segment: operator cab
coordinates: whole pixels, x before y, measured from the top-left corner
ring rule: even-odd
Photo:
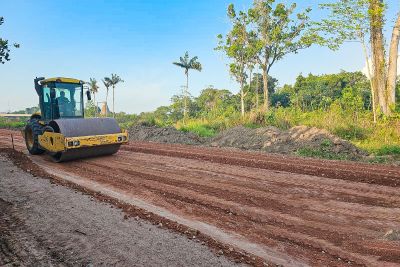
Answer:
[[[69,78],[52,78],[48,79],[38,78],[35,81],[35,87],[40,99],[40,106],[42,118],[43,120],[47,121],[64,118],[83,118],[84,116],[83,81]],[[90,94],[88,94],[88,98],[90,101]]]

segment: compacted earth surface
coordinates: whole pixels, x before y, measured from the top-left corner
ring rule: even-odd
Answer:
[[[231,266],[235,264],[224,257],[218,257],[205,246],[184,236],[159,227],[139,218],[125,216],[123,212],[106,203],[98,201],[91,197],[66,187],[60,186],[50,181],[22,171],[3,155],[0,160],[0,266],[122,266]]]
[[[349,162],[307,159],[281,155],[228,150],[183,145],[140,142],[129,142],[116,155],[56,164],[46,156],[26,156],[23,140],[19,133],[0,129],[0,147],[11,148],[10,134],[14,135],[16,153],[4,148],[3,152],[14,158],[22,169],[34,174],[41,173],[52,181],[74,188],[122,209],[128,219],[124,223],[130,222],[131,218],[143,218],[160,228],[182,233],[192,240],[187,246],[201,244],[193,249],[203,248],[202,244],[208,245],[219,256],[223,255],[234,261],[256,265],[311,266],[400,266],[400,167]],[[63,232],[79,230],[75,233],[80,238],[88,238],[87,230],[73,224]],[[126,256],[124,245],[114,244],[120,255]],[[118,224],[113,227],[120,233],[126,233],[131,226],[124,228]],[[89,212],[80,210],[83,217],[75,216],[85,222]],[[66,201],[61,201],[59,209],[70,204]],[[120,220],[124,216],[119,210],[116,216]],[[90,241],[86,246],[96,246]],[[222,266],[221,257],[217,258]],[[56,244],[57,249],[63,245]]]

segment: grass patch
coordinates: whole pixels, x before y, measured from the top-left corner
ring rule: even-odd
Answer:
[[[396,155],[400,156],[400,145],[386,145],[376,150],[375,153],[377,156],[392,155]]]
[[[330,139],[327,139],[323,140],[318,148],[314,148],[306,147],[300,148],[296,153],[297,155],[305,157],[309,157],[326,159],[337,160],[347,160],[349,159],[347,155],[343,154],[339,154],[331,151],[333,144]]]
[[[214,130],[202,125],[199,125],[195,126],[180,126],[180,128],[178,130],[185,132],[191,132],[196,134],[201,137],[212,137],[216,134]]]
[[[26,123],[27,122],[22,121],[18,121],[10,120],[4,118],[0,118],[0,128],[15,129],[19,129],[25,127]]]
[[[347,126],[343,126],[335,127],[332,131],[332,133],[342,138],[342,139],[351,140],[365,140],[368,136],[367,130],[362,128],[355,125],[345,125]]]
[[[178,123],[175,127],[179,130],[185,132],[191,132],[196,134],[201,137],[212,137],[216,135],[216,130],[212,128],[209,124],[203,123],[200,121],[189,121],[184,124],[185,123]]]
[[[369,163],[380,164],[385,164],[389,163],[389,161],[387,157],[377,156],[374,157],[368,160]]]

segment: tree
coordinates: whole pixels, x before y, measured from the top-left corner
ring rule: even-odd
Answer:
[[[106,118],[108,115],[108,97],[109,89],[111,86],[111,79],[109,77],[105,77],[102,81],[104,85],[106,88],[106,104],[105,102],[106,108]]]
[[[344,42],[351,41],[360,42],[366,63],[368,75],[370,81],[370,85],[372,101],[372,107],[374,122],[377,122],[376,102],[377,92],[372,81],[372,67],[369,60],[370,56],[367,46],[367,39],[370,34],[368,10],[369,6],[369,0],[340,0],[337,2],[319,5],[322,9],[326,9],[330,11],[328,18],[324,19],[320,22],[315,23],[317,30],[322,38],[319,40],[321,44],[327,46],[333,50],[337,50]]]
[[[198,62],[198,57],[196,56],[192,58],[189,57],[189,54],[187,50],[184,56],[185,57],[180,57],[180,61],[178,62],[173,62],[173,64],[182,68],[183,68],[186,76],[186,85],[184,93],[184,118],[185,120],[187,116],[188,98],[188,94],[189,88],[188,90],[189,82],[189,70],[194,69],[192,70],[196,70],[200,72],[202,70],[202,66],[200,62]]]
[[[388,70],[388,77],[386,86],[388,98],[389,105],[391,106],[396,104],[396,96],[397,74],[397,64],[399,55],[398,55],[400,36],[400,10],[399,12],[395,24],[393,28],[389,51]]]
[[[247,85],[244,87],[245,95],[246,93],[245,105],[249,107],[251,111],[254,107],[257,111],[259,106],[263,104],[263,101],[260,102],[260,97],[262,101],[263,100],[264,90],[263,82],[263,78],[261,73],[254,73],[252,76],[251,82]],[[268,77],[268,95],[271,96],[275,91],[278,85],[278,80],[270,75]]]
[[[334,3],[324,4],[320,7],[329,9],[331,13],[328,19],[323,20],[319,25],[321,31],[329,34],[328,38],[324,37],[321,41],[334,49],[338,48],[344,41],[357,41],[361,42],[364,55],[366,59],[371,85],[371,94],[373,105],[374,121],[376,121],[378,105],[381,112],[389,116],[396,102],[396,90],[397,66],[398,50],[400,35],[400,13],[398,14],[392,31],[392,35],[389,47],[389,56],[387,62],[385,54],[385,41],[383,33],[383,29],[385,21],[385,5],[383,0],[339,0]],[[366,43],[369,35],[370,42],[370,53]],[[369,62],[369,57],[372,57],[372,66]]]
[[[322,110],[326,110],[333,102],[338,101],[343,97],[343,93],[346,88],[352,88],[354,94],[358,94],[362,99],[364,110],[371,110],[371,94],[367,77],[362,72],[347,72],[343,71],[337,74],[314,75],[310,74],[307,76],[299,75],[296,79],[296,83],[292,86],[286,85],[282,88],[272,97],[274,102],[279,101],[283,107],[285,101],[287,100],[282,101],[282,97],[286,97],[285,94],[289,95],[290,105],[305,111]],[[277,94],[281,95],[275,97],[274,97]]]
[[[397,74],[398,49],[400,37],[400,11],[398,14],[392,32],[389,51],[389,58],[388,63],[386,62],[383,30],[385,18],[384,17],[385,8],[383,0],[370,0],[368,13],[370,18],[371,46],[372,56],[372,61],[374,66],[373,75],[374,73],[373,79],[374,87],[376,87],[378,92],[379,103],[383,113],[386,115],[391,115],[391,110],[395,104],[395,93]]]
[[[209,116],[216,117],[222,115],[228,108],[230,106],[234,105],[234,101],[232,93],[230,91],[217,89],[212,86],[210,86],[202,90],[200,94],[195,100],[200,110],[200,116]]]
[[[99,86],[97,84],[97,80],[94,78],[90,78],[89,87],[89,89],[93,95],[93,103],[96,108],[95,109],[94,114],[95,118],[97,114],[97,110],[96,95],[97,91],[98,93]]]
[[[230,73],[240,85],[241,105],[241,112],[242,118],[245,114],[245,106],[244,99],[245,95],[244,88],[245,81],[247,77],[246,72],[246,66],[250,66],[251,59],[254,58],[255,52],[255,46],[250,46],[250,38],[252,33],[247,31],[247,27],[249,22],[247,14],[241,11],[237,15],[233,4],[229,4],[227,13],[232,24],[232,28],[225,38],[220,34],[217,36],[219,41],[218,45],[216,49],[224,52],[232,61],[230,65]]]
[[[118,83],[123,82],[124,82],[119,76],[115,74],[111,74],[111,78],[106,78],[104,79],[108,79],[109,84],[112,86],[113,92],[113,107],[112,109],[113,117],[115,117],[115,87]]]
[[[0,38],[0,63],[3,64],[7,61],[11,60],[10,59],[10,53],[9,40]],[[2,17],[0,17],[0,27],[4,22],[4,18]],[[19,48],[20,46],[19,44],[15,43],[12,45],[16,48]]]
[[[292,18],[297,5],[293,3],[289,7],[282,3],[275,4],[275,0],[254,0],[253,7],[248,12],[251,21],[254,26],[257,37],[257,42],[255,42],[258,51],[257,62],[262,70],[264,90],[264,110],[268,111],[268,76],[272,66],[278,61],[288,54],[292,53],[296,53],[300,50],[310,47],[315,41],[315,35],[307,30],[310,25],[308,14],[312,10],[308,8],[302,12],[297,14]]]
[[[94,102],[95,101],[91,100],[89,102],[88,100],[85,110],[85,117],[95,117],[97,112],[97,107]]]

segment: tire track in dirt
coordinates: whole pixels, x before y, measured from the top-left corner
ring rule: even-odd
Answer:
[[[332,166],[325,160],[315,160],[296,158],[289,156],[277,156],[273,154],[264,155],[257,153],[249,153],[245,154],[239,150],[235,156],[231,150],[215,151],[217,149],[211,149],[199,148],[195,147],[192,151],[187,148],[182,148],[182,145],[176,145],[166,144],[161,147],[156,147],[154,142],[148,146],[144,143],[140,143],[134,142],[121,148],[128,151],[170,156],[193,159],[199,159],[203,160],[247,167],[253,167],[274,170],[325,177],[350,180],[360,182],[364,182],[381,185],[386,185],[395,187],[400,186],[400,180],[399,178],[400,172],[398,167],[393,167],[359,163],[360,165],[341,163],[332,160]]]
[[[75,166],[66,169],[77,170],[79,175],[83,176],[92,174],[91,175],[96,177],[94,180],[113,186],[118,186],[121,191],[129,187],[135,188],[131,191],[135,191],[135,195],[140,195],[140,192],[147,192],[143,197],[145,199],[153,199],[163,197],[162,201],[156,203],[159,205],[168,207],[171,209],[178,207],[187,207],[187,205],[192,205],[191,209],[196,209],[195,213],[199,213],[203,212],[204,217],[214,217],[219,214],[217,213],[224,214],[233,209],[224,208],[220,201],[214,201],[219,204],[215,206],[218,208],[213,208],[212,202],[210,203],[199,202],[199,199],[205,201],[196,192],[192,192],[183,196],[182,193],[186,190],[179,187],[182,184],[174,186],[168,185],[168,179],[160,176],[156,178],[146,179],[147,175],[145,170],[141,170],[134,172],[129,172],[130,166],[134,169],[137,169],[136,163],[128,161],[123,152],[121,157],[116,157],[110,158],[106,161],[100,158],[88,160],[81,162],[67,163]],[[254,233],[258,233],[260,235],[266,236],[265,231],[270,232],[278,232],[282,235],[284,228],[279,230],[274,231],[265,227],[265,223],[270,223],[260,220],[260,213],[258,214],[258,221],[247,218],[243,218],[244,224],[258,222],[260,226],[260,230],[253,226],[251,238],[254,238]],[[221,216],[217,217],[219,220],[233,224],[233,228],[229,229],[234,230],[237,226],[241,227],[244,225],[238,225],[238,219],[233,220],[228,216],[225,215],[221,220]],[[324,231],[330,228],[330,221],[326,222],[326,224],[317,234],[317,236],[328,238],[324,235]],[[153,170],[152,159],[148,158],[148,165],[143,165],[148,169]],[[355,212],[351,209],[343,209],[348,217]],[[284,236],[280,236],[279,240],[285,240],[292,245],[294,241],[289,238],[282,239]],[[363,240],[354,234],[350,236],[352,240]],[[113,176],[105,175],[109,169],[113,169]],[[208,207],[211,211],[205,215],[204,213],[203,207]],[[266,240],[275,238],[276,240],[278,236],[267,236],[267,239],[262,241],[266,244]],[[359,213],[359,217],[365,213],[369,215],[374,213],[370,211],[368,212],[364,211]],[[308,242],[302,242],[303,246],[308,246],[312,247],[309,240]],[[236,198],[242,208],[247,210],[249,209],[240,203],[240,198]],[[337,238],[338,233],[332,233],[330,239]],[[217,221],[212,221],[212,223],[216,223],[220,227],[227,227],[225,224],[219,225]],[[124,179],[116,185],[114,179]],[[164,171],[163,176],[168,178],[170,174]],[[165,201],[171,203],[171,207],[162,203]],[[338,207],[332,208],[332,212],[338,212]],[[372,237],[363,232],[364,238],[366,237],[371,238]],[[136,153],[133,157],[137,158],[142,155]],[[349,246],[358,246],[356,243],[352,242]],[[296,250],[295,255],[301,255],[302,253]],[[153,196],[148,196],[149,192],[154,192]],[[288,210],[287,207],[283,207],[279,210]],[[349,233],[346,233],[342,235],[343,239]],[[161,184],[156,181],[160,180],[165,183]],[[188,181],[188,187],[193,181]],[[238,195],[233,192],[235,199]],[[307,223],[304,219],[300,223]],[[193,174],[188,177],[193,179]],[[312,226],[315,222],[308,223]],[[123,159],[123,163],[117,163]],[[196,205],[201,208],[193,208]],[[343,252],[340,254],[343,260]],[[114,167],[120,165],[117,169]],[[363,230],[360,227],[358,231]],[[206,192],[211,193],[208,189]],[[176,178],[176,174],[174,174],[174,178]],[[146,182],[146,180],[150,180],[150,182]],[[271,209],[271,205],[267,208]],[[384,213],[381,217],[385,217]],[[335,257],[334,255],[330,260]]]
[[[243,156],[250,159],[258,159],[263,158],[266,160],[274,159],[275,160],[282,160],[290,162],[300,162],[304,163],[304,158],[287,155],[278,154],[253,151],[247,151],[231,148],[222,149],[213,147],[192,146],[177,144],[163,144],[162,150],[172,150],[192,153],[199,152],[203,154],[216,155],[229,155],[235,157],[239,157]],[[339,167],[348,166],[346,167],[354,166],[365,171],[380,171],[384,174],[400,174],[400,169],[389,165],[360,163],[361,162],[334,160],[327,160],[312,158],[307,158],[307,163],[319,166],[321,165],[331,167]],[[136,148],[144,147],[145,148],[156,148],[160,149],[159,144],[152,142],[131,141],[127,146],[128,147],[132,145]]]

